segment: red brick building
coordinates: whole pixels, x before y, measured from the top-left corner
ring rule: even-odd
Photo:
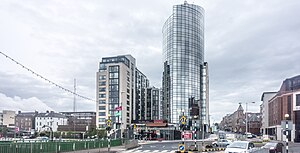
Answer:
[[[285,120],[285,114],[289,114],[289,118],[286,119],[291,120],[292,120],[293,124],[293,129],[290,134],[288,138],[292,141],[300,142],[300,75],[299,75],[292,78],[286,79],[282,84],[279,91],[277,93],[274,97],[270,99],[268,103],[269,114],[269,123],[268,134],[273,136],[278,140],[283,140],[285,136],[284,136],[282,131],[285,130],[281,128],[281,122]]]

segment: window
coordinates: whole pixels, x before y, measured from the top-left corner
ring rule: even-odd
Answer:
[[[104,124],[99,124],[99,128],[105,128],[107,126]]]
[[[99,112],[99,116],[106,116],[106,113],[104,112]]]
[[[100,84],[98,85],[103,86],[107,84],[105,83],[107,82],[103,81],[98,83]]]
[[[118,72],[119,70],[119,66],[110,66],[109,68],[109,72]]]
[[[107,96],[104,94],[99,94],[99,98],[105,98]]]
[[[99,78],[99,80],[106,80],[106,75],[100,75]]]
[[[106,104],[106,101],[104,100],[99,100],[99,104]]]
[[[105,118],[99,118],[99,122],[105,122]]]
[[[300,106],[300,94],[297,94],[296,97],[296,106]]]
[[[99,106],[99,110],[106,110],[106,107],[104,106]]]
[[[118,78],[118,73],[109,73],[109,77],[112,78]]]

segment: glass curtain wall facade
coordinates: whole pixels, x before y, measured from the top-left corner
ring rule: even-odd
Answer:
[[[204,10],[201,6],[185,3],[181,5],[175,5],[173,8],[173,14],[168,18],[163,27],[163,53],[164,61],[163,86],[163,107],[164,119],[166,119],[172,123],[179,123],[179,117],[184,111],[184,115],[188,115],[188,98],[192,97],[202,100],[203,105],[203,97],[201,97],[203,88],[202,74],[204,61]],[[199,113],[200,116],[203,113]]]

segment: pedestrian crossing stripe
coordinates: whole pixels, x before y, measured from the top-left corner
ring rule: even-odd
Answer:
[[[135,153],[133,152],[140,153],[145,153],[149,152],[154,153],[175,153],[175,151],[173,150],[128,150],[120,152],[123,153]]]

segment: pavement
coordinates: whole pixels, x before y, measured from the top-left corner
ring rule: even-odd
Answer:
[[[124,146],[120,146],[114,147],[111,148],[110,153],[145,153],[149,152],[154,153],[176,153],[174,152],[178,150],[178,142],[176,141],[139,141],[140,147],[134,149],[126,150]],[[68,153],[108,153],[108,149],[106,148],[100,148],[96,149],[84,150],[79,151],[65,152]],[[300,148],[300,144],[298,143],[291,143],[290,141],[289,146],[289,153],[299,153]],[[224,153],[224,151],[209,151],[205,153]]]
[[[110,152],[108,152],[108,148],[99,148],[95,149],[83,150],[76,151],[66,152],[63,153],[120,153],[127,150],[125,148],[124,146],[118,146],[116,147],[112,147],[110,148]]]

